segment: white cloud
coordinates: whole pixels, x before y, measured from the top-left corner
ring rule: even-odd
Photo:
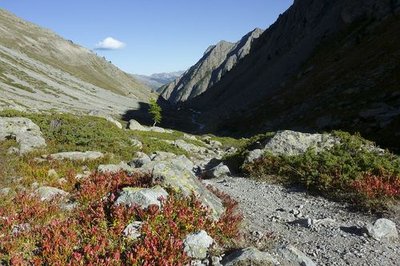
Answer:
[[[126,45],[126,44],[118,40],[111,37],[108,37],[106,38],[98,43],[97,42],[96,49],[99,50],[114,50],[123,49]]]

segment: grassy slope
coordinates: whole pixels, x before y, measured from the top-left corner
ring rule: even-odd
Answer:
[[[150,95],[150,89],[116,67],[104,59],[99,57],[88,50],[61,38],[52,32],[22,20],[9,13],[4,10],[0,9],[0,21],[2,26],[7,29],[7,33],[2,33],[0,44],[8,48],[21,51],[34,59],[64,71],[87,82],[123,95],[133,94],[142,100],[147,100]]]

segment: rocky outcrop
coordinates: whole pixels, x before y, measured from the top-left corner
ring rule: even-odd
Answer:
[[[160,89],[162,97],[173,103],[182,102],[195,97],[199,95],[215,84],[241,60],[250,52],[253,41],[260,36],[263,31],[257,28],[245,36],[236,44],[224,41],[222,41],[215,45],[208,48],[201,59],[178,79]]]
[[[329,134],[314,134],[298,132],[289,130],[285,130],[277,133],[270,139],[265,143],[261,149],[256,149],[249,152],[246,158],[246,162],[251,162],[261,157],[265,153],[269,153],[273,155],[278,155],[293,156],[297,155],[304,154],[307,150],[312,149],[317,152],[332,148],[334,145],[339,143],[339,140],[335,138]]]
[[[15,150],[20,154],[24,154],[32,151],[36,149],[45,147],[46,145],[45,139],[42,136],[40,128],[34,123],[30,119],[17,117],[11,118],[0,117],[0,141],[3,141],[7,139],[12,139],[16,140],[19,145],[19,149]]]

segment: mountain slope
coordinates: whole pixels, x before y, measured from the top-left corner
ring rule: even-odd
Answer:
[[[0,9],[0,87],[2,92],[0,102],[0,108],[15,108],[33,110],[53,109],[77,111],[81,110],[102,109],[112,112],[116,111],[120,113],[131,108],[139,107],[138,101],[147,101],[151,94],[150,89],[116,67],[109,62],[89,50],[64,39],[52,32],[18,18],[5,10]]]
[[[245,58],[216,84],[201,95],[187,102],[186,106],[201,112],[200,123],[206,124],[206,129],[227,132],[237,131],[242,133],[289,128],[306,130],[347,129],[358,131],[370,137],[375,130],[379,129],[379,134],[374,134],[373,139],[381,139],[387,135],[387,128],[398,128],[398,115],[400,111],[394,85],[398,84],[399,54],[399,18],[393,14],[399,11],[400,1],[383,0],[327,1],[298,0],[268,29],[254,43],[251,53]],[[394,133],[386,145],[400,146],[394,142]],[[384,113],[390,113],[389,119]]]
[[[257,28],[245,36],[236,44],[224,41],[220,42],[214,46],[210,46],[206,51],[201,59],[178,79],[160,89],[162,97],[173,103],[186,101],[199,95],[218,82],[224,74],[228,72],[243,58],[250,52],[253,41],[261,35],[262,30]]]
[[[134,74],[133,77],[150,87],[151,89],[159,92],[159,90],[158,89],[164,85],[174,81],[176,79],[181,76],[184,72],[185,71],[175,71],[177,72],[161,73],[156,73],[149,76],[144,75],[140,75]]]

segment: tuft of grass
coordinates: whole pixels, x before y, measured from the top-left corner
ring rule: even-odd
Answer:
[[[311,192],[325,196],[331,199],[350,202],[358,207],[374,210],[384,207],[391,201],[400,199],[400,191],[398,186],[400,181],[400,157],[388,152],[383,153],[373,149],[372,143],[362,138],[358,135],[352,135],[348,133],[336,131],[332,134],[340,139],[340,143],[330,149],[317,153],[313,150],[308,150],[305,154],[294,156],[277,156],[267,153],[261,158],[251,163],[243,165],[243,170],[250,176],[290,185],[301,185]]]

